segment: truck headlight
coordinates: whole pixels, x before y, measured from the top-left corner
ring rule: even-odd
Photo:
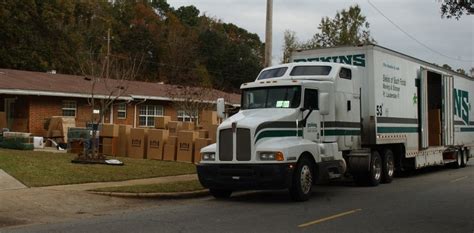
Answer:
[[[202,160],[205,161],[215,161],[215,153],[203,153],[202,156]]]
[[[265,161],[284,161],[284,158],[283,153],[278,151],[279,152],[260,152],[259,155],[260,160]]]

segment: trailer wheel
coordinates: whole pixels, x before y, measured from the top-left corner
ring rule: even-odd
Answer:
[[[298,163],[293,175],[292,179],[292,183],[289,191],[291,198],[295,201],[304,201],[308,200],[311,194],[313,181],[313,167],[311,162],[307,158],[303,157]]]
[[[217,199],[222,199],[229,198],[231,196],[232,192],[232,190],[222,189],[218,189],[212,188],[208,190],[211,194],[213,196]]]
[[[384,155],[382,159],[382,183],[391,183],[393,179],[395,167],[394,162],[394,155],[392,151],[393,150],[388,149],[386,151],[385,149]]]
[[[467,166],[468,158],[467,159],[468,155],[468,151],[465,149],[463,149],[461,153],[462,156],[461,163],[460,167],[465,167]]]
[[[452,168],[457,169],[461,168],[462,162],[462,154],[461,150],[457,150],[456,153],[456,161],[452,163]]]

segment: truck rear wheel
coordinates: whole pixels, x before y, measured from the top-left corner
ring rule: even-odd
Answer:
[[[464,167],[466,167],[467,166],[468,158],[467,159],[469,151],[465,149],[463,149],[461,153],[462,154],[461,165],[459,166]]]
[[[353,174],[353,176],[354,180],[357,185],[370,186],[377,186],[380,182],[382,178],[382,160],[380,154],[375,150],[373,150],[371,154],[370,163],[370,168],[368,172],[360,173]]]
[[[232,190],[222,189],[218,189],[212,188],[208,190],[211,194],[213,196],[217,199],[222,199],[229,198],[231,196],[232,192]]]
[[[382,159],[382,183],[391,183],[393,179],[395,165],[394,164],[394,155],[392,151],[393,150],[388,149],[386,151],[385,149],[384,155]]]
[[[291,198],[295,201],[304,201],[308,200],[311,195],[313,180],[313,169],[312,164],[307,158],[303,157],[298,163],[293,175],[292,179],[292,183],[289,191]]]

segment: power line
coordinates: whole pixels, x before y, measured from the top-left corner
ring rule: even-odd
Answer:
[[[466,60],[452,57],[444,54],[434,49],[433,49],[417,39],[413,36],[403,29],[397,24],[388,17],[380,10],[369,0],[366,1],[379,13],[393,25],[399,30],[403,33],[408,37],[416,42],[425,48],[431,51],[432,52],[449,59],[454,60],[465,62],[474,62],[474,60]]]

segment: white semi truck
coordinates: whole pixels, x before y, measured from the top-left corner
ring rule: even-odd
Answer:
[[[241,110],[218,126],[217,143],[201,149],[202,160],[197,167],[200,182],[217,198],[229,197],[233,191],[255,189],[289,189],[291,198],[298,201],[307,200],[311,194],[312,185],[317,181],[340,178],[345,174],[350,174],[356,183],[374,186],[392,181],[394,172],[438,165],[449,165],[456,168],[464,167],[471,156],[474,143],[474,117],[471,106],[474,89],[474,79],[427,62],[375,45],[327,48],[295,52],[292,56],[293,63],[264,68],[254,82],[242,84]]]

